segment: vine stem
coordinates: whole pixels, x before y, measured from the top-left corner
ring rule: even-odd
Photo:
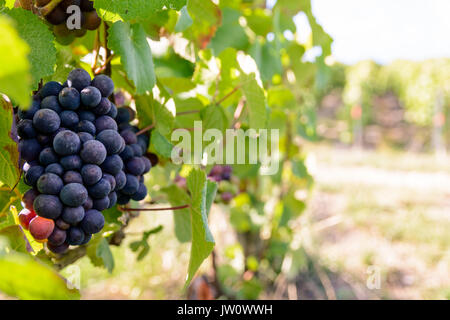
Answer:
[[[136,133],[136,136],[138,136],[149,131],[155,127],[155,124],[152,124],[144,128]]]
[[[189,203],[185,205],[172,207],[164,208],[126,208],[122,207],[121,209],[125,211],[131,211],[129,212],[138,211],[161,211],[178,210],[185,209],[190,207]]]
[[[46,16],[52,12],[63,0],[51,0],[48,4],[43,7],[39,9],[41,15],[45,17]]]
[[[241,85],[239,85],[237,86],[222,98],[218,101],[214,103],[217,105],[218,105],[222,103],[231,96],[238,90],[241,88]]]
[[[102,66],[96,69],[94,73],[95,74],[97,75],[101,73],[106,70],[106,69],[112,60],[115,56],[115,54],[111,54],[105,61],[102,65]]]
[[[201,111],[199,110],[188,110],[190,111],[179,112],[178,111],[176,115],[178,116],[190,114],[198,113]]]

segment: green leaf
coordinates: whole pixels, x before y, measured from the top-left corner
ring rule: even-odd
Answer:
[[[27,57],[30,52],[30,49],[27,43],[21,39],[15,27],[15,22],[10,18],[1,13],[0,18],[0,92],[6,94],[18,104],[24,106],[28,106],[30,101],[31,82],[32,78],[30,72],[31,67]]]
[[[100,235],[96,235],[91,241],[89,245],[87,250],[87,254],[91,261],[94,266],[99,266],[104,267],[111,273],[115,265],[113,256],[110,250],[109,244],[107,240]]]
[[[28,255],[13,252],[6,254],[0,254],[0,291],[10,296],[27,300],[54,300],[79,299],[80,295],[78,291],[69,289],[64,279],[57,273],[49,267],[36,261]]]
[[[0,97],[0,181],[12,188],[13,188],[19,179],[20,173],[18,168],[19,158],[18,148],[16,142],[11,139],[12,135],[11,130],[13,119],[13,112],[11,104],[5,101],[1,95]],[[0,41],[0,47],[1,45],[1,39]]]
[[[187,207],[186,209],[177,210],[173,215],[174,219],[174,224],[175,234],[179,242],[189,242],[191,239],[191,220],[190,211]],[[190,203],[190,198],[186,191],[182,189],[175,185],[170,186],[161,190],[167,195],[169,203],[174,207],[177,206],[181,206]]]
[[[114,22],[121,21],[141,21],[146,20],[156,11],[161,10],[165,7],[171,9],[179,10],[186,4],[186,0],[131,0],[133,1],[125,0],[94,0],[94,7],[96,8],[99,15],[103,20]]]
[[[137,94],[143,94],[152,90],[156,82],[151,50],[146,38],[146,35],[143,27],[139,24],[131,24],[122,22],[118,22],[114,23],[110,30],[108,40],[108,47],[118,54],[121,58],[122,63],[129,79],[135,84]]]
[[[173,147],[173,146],[159,131],[155,130],[152,132],[151,139],[151,147],[153,147],[157,154],[165,158],[171,158],[171,154]]]
[[[187,9],[193,21],[192,26],[185,30],[184,35],[185,37],[194,41],[200,49],[205,49],[213,37],[218,27],[221,23],[221,17],[222,19],[221,11],[217,5],[211,0],[188,0]]]
[[[200,115],[203,122],[202,127],[204,131],[213,128],[220,130],[224,135],[226,130],[228,127],[228,120],[222,107],[214,105],[212,105],[202,109]]]
[[[218,188],[218,184],[217,183],[210,180],[207,180],[207,184],[206,203],[206,209],[207,215],[209,215],[210,210],[216,196]]]
[[[281,60],[280,51],[273,42],[269,42],[265,41],[262,45],[259,41],[255,41],[250,50],[250,54],[254,59],[257,65],[261,75],[261,80],[270,82],[275,74],[281,75],[283,71]]]
[[[207,188],[206,175],[201,169],[192,169],[187,178],[187,187],[191,194],[192,203],[190,208],[192,228],[192,242],[190,259],[189,263],[188,274],[186,282],[186,286],[188,285],[203,262],[207,258],[214,248],[215,242],[208,226],[207,213]]]
[[[241,89],[243,93],[246,98],[247,107],[249,115],[249,124],[250,128],[255,129],[261,129],[266,127],[267,117],[266,105],[266,101],[263,90],[258,84],[255,78],[255,74],[241,74]]]
[[[215,54],[218,55],[224,50],[231,47],[235,48],[239,50],[243,50],[247,48],[249,41],[244,29],[239,23],[239,19],[241,15],[239,11],[228,8],[224,8],[222,12],[223,14],[223,21],[221,25],[216,32],[209,45],[213,49]]]
[[[53,74],[56,61],[56,49],[54,45],[54,37],[52,33],[42,20],[36,15],[29,11],[19,8],[8,10],[6,14],[16,21],[16,27],[19,34],[27,43],[31,50],[28,56],[28,59],[31,64],[32,86],[35,90],[40,79]]]
[[[164,86],[168,87],[172,92],[173,94],[177,94],[183,92],[189,91],[195,88],[196,84],[190,79],[186,78],[172,77],[168,77],[164,78],[158,78]]]
[[[193,24],[193,21],[189,14],[188,9],[187,11],[187,6],[185,6],[181,9],[180,14],[180,15],[175,27],[175,32],[182,32],[188,28]]]

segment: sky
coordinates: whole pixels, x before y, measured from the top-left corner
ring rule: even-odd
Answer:
[[[312,0],[312,9],[317,20],[334,39],[332,50],[336,60],[345,63],[351,64],[361,60],[372,59],[379,63],[385,64],[397,59],[420,60],[439,57],[450,57],[450,0]],[[305,17],[301,15],[294,19],[299,29],[305,28]]]

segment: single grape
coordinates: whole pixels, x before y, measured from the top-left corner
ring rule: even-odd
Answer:
[[[138,144],[133,144],[129,146],[133,149],[135,157],[139,157],[143,156],[143,152],[144,153],[140,145]]]
[[[80,121],[79,117],[77,113],[73,111],[69,111],[68,110],[61,112],[60,117],[61,121],[61,125],[68,128],[72,128],[78,125],[79,121]]]
[[[33,189],[29,189],[27,192],[26,191],[22,197],[22,201],[24,205],[25,208],[32,211],[34,210],[33,207],[33,203],[35,199],[39,194],[39,193],[36,189],[32,188]]]
[[[110,200],[108,196],[103,197],[105,198],[98,199],[94,199],[93,202],[93,209],[100,211],[107,210],[110,204]]]
[[[48,219],[38,216],[36,216],[36,217],[32,219],[29,225],[29,230],[32,236],[37,240],[44,240],[48,238],[52,233],[54,229],[54,221],[50,219]]]
[[[57,227],[54,227],[54,229],[52,233],[48,238],[48,243],[54,246],[58,246],[63,244],[65,241],[67,236],[66,231],[62,230]]]
[[[83,205],[83,209],[84,207],[85,211],[87,211],[93,208],[93,200],[92,198],[88,196],[88,198],[84,204]]]
[[[64,230],[68,230],[70,228],[70,224],[66,223],[61,217],[59,218],[55,221],[55,224],[59,229]]]
[[[55,163],[59,161],[59,157],[58,156],[51,147],[47,147],[42,150],[39,155],[39,161],[41,165],[46,166],[51,165],[49,164]]]
[[[71,155],[76,154],[80,151],[81,147],[81,143],[80,139],[76,133],[69,130],[64,131],[60,132],[55,136],[53,143],[53,147],[56,153],[63,156]]]
[[[124,123],[128,124],[131,120],[131,116],[129,111],[127,108],[123,107],[119,108],[118,109],[118,113],[116,117],[116,120],[119,124]]]
[[[99,199],[103,198],[109,194],[112,190],[111,191],[111,186],[108,180],[101,178],[97,183],[93,185],[88,187],[88,191],[89,195],[90,196],[94,199]]]
[[[29,139],[34,138],[37,136],[37,132],[33,126],[33,124],[32,120],[28,119],[23,119],[22,121],[21,119],[17,125],[17,132],[19,136],[23,139]]]
[[[84,184],[88,186],[96,184],[102,177],[102,171],[100,167],[94,164],[87,164],[82,167],[81,171],[81,175],[83,179]]]
[[[114,119],[116,118],[117,114],[117,108],[115,104],[111,102],[111,108],[107,115]]]
[[[123,189],[123,188],[126,184],[127,178],[126,180],[126,175],[124,171],[120,171],[117,175],[115,175],[116,186],[115,191],[119,191],[119,190]]]
[[[35,217],[36,217],[36,213],[35,212],[28,209],[24,209],[18,214],[18,218],[21,225],[24,229],[28,230],[29,228],[30,221]]]
[[[66,171],[67,170],[77,170],[81,169],[83,161],[82,160],[79,155],[68,155],[70,156],[66,156],[60,159],[60,163]]]
[[[83,220],[80,224],[85,233],[89,234],[93,234],[97,233],[101,231],[103,227],[105,222],[104,217],[101,212],[98,211],[94,209],[90,209],[92,210],[87,211],[85,216]]]
[[[113,155],[111,156],[107,156],[105,160],[101,166],[104,172],[114,175],[116,175],[123,169],[124,165],[122,158],[118,155]]]
[[[102,177],[103,178],[105,179],[110,183],[111,187],[111,191],[113,191],[116,187],[116,181],[113,175],[106,173],[104,173]]]
[[[69,170],[71,171],[66,171],[63,176],[63,180],[64,184],[74,183],[78,183],[81,184],[84,182],[80,173],[76,171],[73,171]]]
[[[45,173],[38,179],[37,184],[37,188],[40,193],[45,194],[54,195],[58,195],[63,187],[63,182],[61,178],[57,175],[53,173]]]
[[[121,157],[123,161],[127,161],[135,156],[134,151],[132,147],[128,145],[126,146],[125,146],[124,150],[120,153],[120,157]]]
[[[47,134],[55,132],[60,127],[61,121],[59,115],[54,111],[50,109],[40,109],[34,114],[33,119],[33,124],[36,129],[41,132]]]
[[[113,206],[117,204],[117,193],[115,192],[111,192],[108,196],[110,202],[109,203],[108,209],[113,207]]]
[[[85,88],[85,87],[90,86],[91,82],[91,78],[89,74],[89,73],[82,69],[73,69],[69,74],[67,79],[67,83],[69,87],[72,87],[78,90],[79,92]]]
[[[100,141],[92,140],[84,143],[80,153],[80,155],[84,162],[87,163],[95,164],[100,165],[105,161],[107,155],[107,151],[105,147]]]
[[[77,206],[79,207],[65,207],[63,210],[61,218],[62,218],[64,222],[73,226],[75,226],[82,221],[85,215],[85,209],[81,206]]]
[[[141,158],[144,163],[144,172],[143,172],[144,174],[149,172],[151,170],[152,166],[151,161],[146,157],[141,157]]]
[[[129,174],[126,174],[126,183],[122,190],[121,191],[123,194],[130,195],[130,196],[137,192],[139,188],[139,181],[137,177],[133,175]]]
[[[134,144],[136,144],[138,141],[136,134],[131,130],[123,130],[125,131],[121,131],[120,135],[122,136],[125,141],[125,143],[129,145]]]
[[[93,140],[94,140],[94,137],[90,134],[86,132],[79,132],[78,135],[82,144],[83,144],[88,141]]]
[[[52,173],[57,175],[61,177],[64,173],[64,168],[58,163],[54,163],[49,165],[45,168],[45,173]]]
[[[126,166],[126,171],[131,174],[137,176],[139,176],[143,174],[145,170],[145,164],[141,157],[134,157],[129,160],[126,163],[125,168]]]
[[[100,25],[102,21],[99,17],[96,11],[94,10],[95,11],[86,12],[85,15],[85,21],[82,27],[88,30],[96,30]]]
[[[115,120],[109,116],[105,115],[103,115],[96,119],[95,122],[96,132],[99,133],[103,131],[108,129],[116,131],[118,130],[117,124]]]
[[[79,116],[80,120],[86,120],[91,122],[95,122],[96,118],[96,116],[93,112],[85,110],[83,110],[79,112]]]
[[[106,98],[102,98],[100,102],[93,110],[93,112],[97,115],[105,115],[109,113],[111,109],[111,102]]]
[[[137,192],[132,195],[131,196],[132,199],[136,201],[140,201],[144,199],[146,197],[147,193],[147,189],[144,183],[140,183]]]
[[[48,96],[41,101],[41,109],[49,109],[54,111],[58,114],[62,113],[62,109],[59,103],[58,98],[59,97],[53,96]]]
[[[35,186],[37,182],[41,175],[43,175],[44,171],[45,171],[44,167],[36,165],[31,167],[26,171],[24,181],[27,185],[31,186]]]
[[[49,82],[48,82],[43,86],[39,92],[39,96],[43,99],[49,96],[58,96],[60,91],[64,88],[62,86],[59,82],[51,81]]]
[[[63,88],[59,94],[58,98],[60,103],[63,108],[70,110],[75,110],[79,108],[81,102],[80,98],[80,94],[76,88],[70,87],[66,87],[68,88]]]
[[[45,17],[48,22],[54,25],[59,25],[65,22],[67,15],[64,10],[59,7],[57,7],[53,10]]]
[[[100,90],[95,87],[91,86],[89,86],[85,88],[80,92],[81,96],[81,101],[83,105],[89,108],[93,108],[97,106],[100,102],[102,98],[102,94],[101,94]]]
[[[47,246],[48,249],[52,252],[56,254],[62,254],[66,252],[67,252],[68,248],[69,248],[69,244],[67,243],[63,243],[63,244],[58,246],[54,246],[50,243],[48,243]]]
[[[91,122],[87,120],[83,120],[79,122],[76,128],[76,131],[79,132],[84,132],[94,135],[96,134],[96,130],[95,125]]]
[[[84,240],[85,235],[82,229],[77,227],[71,227],[67,232],[67,237],[66,242],[70,245],[80,245]]]
[[[109,97],[114,91],[114,84],[111,78],[105,75],[98,75],[93,79],[92,84],[94,87],[98,88],[101,93],[103,97]]]
[[[117,154],[120,150],[121,149],[123,144],[124,144],[123,139],[119,134],[119,133],[113,130],[108,129],[101,132],[97,135],[96,139],[102,143],[105,147],[107,151],[108,155],[110,155]]]
[[[82,206],[87,199],[88,197],[88,193],[86,189],[82,184],[76,183],[71,183],[66,185],[65,185],[62,189],[60,193],[60,198],[63,203],[68,206],[75,207]]]
[[[39,216],[50,219],[55,219],[57,218],[62,214],[63,206],[60,200],[57,196],[52,195],[40,194],[35,200],[33,206],[34,210]]]

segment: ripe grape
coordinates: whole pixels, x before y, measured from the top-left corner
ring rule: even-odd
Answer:
[[[58,195],[64,185],[62,179],[57,175],[53,173],[43,173],[45,174],[41,175],[37,182],[37,188],[39,192],[43,194]]]
[[[64,173],[64,168],[58,163],[54,163],[49,165],[45,168],[45,173],[52,173],[57,175],[61,177]]]
[[[63,156],[72,155],[78,153],[81,148],[81,142],[79,136],[75,133],[69,130],[64,131],[60,132],[55,136],[53,143],[53,147],[56,153]]]
[[[76,183],[71,183],[64,186],[61,191],[60,194],[61,201],[67,206],[76,207],[83,205],[86,200],[87,200],[88,194],[87,190],[86,189],[82,184]]]
[[[94,199],[100,199],[106,196],[112,191],[111,189],[111,185],[108,180],[101,178],[97,183],[93,185],[88,187],[88,191],[89,195],[90,196]]]
[[[62,230],[57,227],[54,227],[54,229],[52,233],[48,238],[48,243],[54,246],[58,246],[62,245],[65,242],[67,235],[66,231]]]
[[[32,236],[37,240],[44,240],[48,238],[52,233],[55,225],[53,220],[44,218],[39,216],[36,216],[36,217],[32,219],[29,225],[29,230]]]
[[[102,143],[105,147],[107,151],[108,155],[118,154],[120,150],[123,144],[124,144],[123,139],[116,131],[109,129],[101,132],[97,135],[96,139]]]
[[[82,166],[82,159],[77,155],[68,155],[70,156],[66,156],[60,159],[60,163],[66,171],[67,170],[77,170],[81,168]]]
[[[109,97],[114,91],[114,84],[111,78],[108,77],[104,75],[97,75],[92,81],[92,85],[98,89],[103,97]]]
[[[85,215],[85,209],[81,206],[77,207],[65,207],[62,213],[61,217],[63,221],[70,225],[75,226],[80,222],[82,221]]]
[[[63,176],[63,180],[64,184],[74,183],[78,183],[81,184],[84,182],[80,173],[76,171],[73,171],[69,170],[71,171],[66,171]]]
[[[18,218],[20,223],[23,228],[27,230],[29,229],[29,225],[31,220],[35,217],[36,217],[36,213],[35,212],[28,209],[24,209],[19,213]]]
[[[84,143],[82,148],[80,154],[81,157],[84,162],[94,164],[101,165],[104,161],[106,158],[107,154],[107,150],[104,144],[103,144],[99,141],[95,140],[91,140]]]
[[[97,106],[100,102],[102,98],[102,94],[101,93],[97,88],[92,86],[88,86],[81,91],[81,101],[83,105],[89,108],[93,108]]]
[[[98,211],[94,209],[90,209],[92,210],[87,211],[83,220],[81,223],[81,227],[84,231],[85,233],[90,234],[94,234],[100,232],[103,227],[105,222],[104,217],[101,212]]]
[[[57,196],[52,195],[40,194],[35,200],[33,206],[34,210],[39,216],[44,217],[50,219],[55,219],[57,218],[62,214],[63,206],[60,200]]]
[[[102,178],[102,171],[100,167],[94,164],[85,164],[81,169],[81,175],[83,179],[84,184],[88,186],[95,184]]]
[[[58,156],[51,147],[47,147],[42,150],[39,155],[39,161],[41,165],[46,166],[51,165],[49,164],[55,163],[59,161],[59,157]]]
[[[36,138],[37,134],[36,130],[34,129],[32,120],[27,119],[23,119],[22,121],[21,119],[17,125],[17,131],[18,135],[22,138],[27,139]]]
[[[63,87],[59,82],[51,81],[49,82],[48,82],[43,86],[39,92],[39,96],[43,99],[49,96],[58,96],[60,91],[64,88]]]
[[[79,108],[81,101],[80,95],[79,91],[75,88],[71,87],[66,87],[68,88],[63,88],[59,94],[58,99],[62,107],[69,110],[75,110]]]
[[[33,124],[35,128],[39,131],[43,133],[47,133],[47,134],[55,132],[60,127],[61,121],[59,115],[54,111],[50,109],[40,109],[34,114],[33,119]]]

